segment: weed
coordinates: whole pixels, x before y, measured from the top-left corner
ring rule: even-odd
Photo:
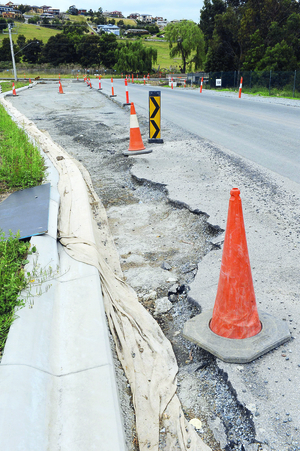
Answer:
[[[10,326],[15,318],[15,309],[23,306],[25,301],[19,298],[19,292],[26,287],[27,282],[23,267],[27,262],[27,256],[29,251],[30,243],[23,241],[19,241],[19,236],[14,236],[10,233],[9,237],[5,239],[5,233],[0,231],[0,351],[2,351],[5,343]]]

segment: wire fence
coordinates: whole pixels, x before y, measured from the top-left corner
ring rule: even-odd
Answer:
[[[202,76],[203,78],[203,88],[208,89],[219,89],[238,90],[240,85],[241,79],[243,76],[243,82],[242,84],[243,92],[255,93],[265,95],[273,95],[300,98],[300,70],[296,71],[271,71],[255,71],[201,72],[193,74],[188,74],[188,79],[193,83],[200,84]]]

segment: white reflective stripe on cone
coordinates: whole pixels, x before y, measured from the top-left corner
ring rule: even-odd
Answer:
[[[130,128],[139,128],[139,126],[137,116],[136,114],[131,114],[130,117]]]

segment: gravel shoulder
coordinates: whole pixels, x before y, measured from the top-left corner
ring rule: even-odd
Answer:
[[[261,168],[229,151],[193,136],[169,123],[163,131],[164,144],[151,146],[153,153],[133,158],[123,157],[122,151],[127,150],[129,141],[129,112],[94,90],[89,90],[83,83],[65,83],[63,96],[58,94],[57,83],[41,84],[17,97],[10,99],[14,106],[45,131],[69,153],[83,163],[90,173],[95,189],[105,206],[125,277],[137,292],[143,305],[154,315],[172,344],[178,361],[178,392],[187,419],[198,418],[202,419],[201,437],[216,451],[220,449],[254,451],[262,450],[291,451],[300,449],[299,385],[300,381],[299,316],[299,246],[300,242],[299,217],[299,185]],[[213,307],[217,287],[230,191],[231,187],[238,187],[241,191],[245,224],[257,302],[260,309],[288,322],[292,338],[289,342],[251,363],[242,365],[226,364],[184,339],[181,334],[184,323],[192,316]],[[131,409],[130,391],[117,360],[116,369],[118,377],[129,450],[137,449],[134,433],[134,414]],[[137,112],[144,142],[148,134],[147,118]],[[168,297],[169,303],[156,300]]]

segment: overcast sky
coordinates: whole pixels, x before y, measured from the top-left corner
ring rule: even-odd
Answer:
[[[85,1],[74,3],[77,9],[88,9],[98,10],[99,7],[102,7],[103,11],[121,11],[125,17],[132,13],[149,14],[153,16],[163,17],[169,21],[177,19],[177,20],[184,19],[192,20],[199,24],[200,13],[200,9],[203,5],[203,0],[189,0],[187,3],[182,0],[152,0],[151,2],[130,0],[106,0],[102,1],[90,0],[89,2]],[[70,1],[62,0],[64,1],[55,0],[46,4],[63,11],[67,10],[72,3]]]

